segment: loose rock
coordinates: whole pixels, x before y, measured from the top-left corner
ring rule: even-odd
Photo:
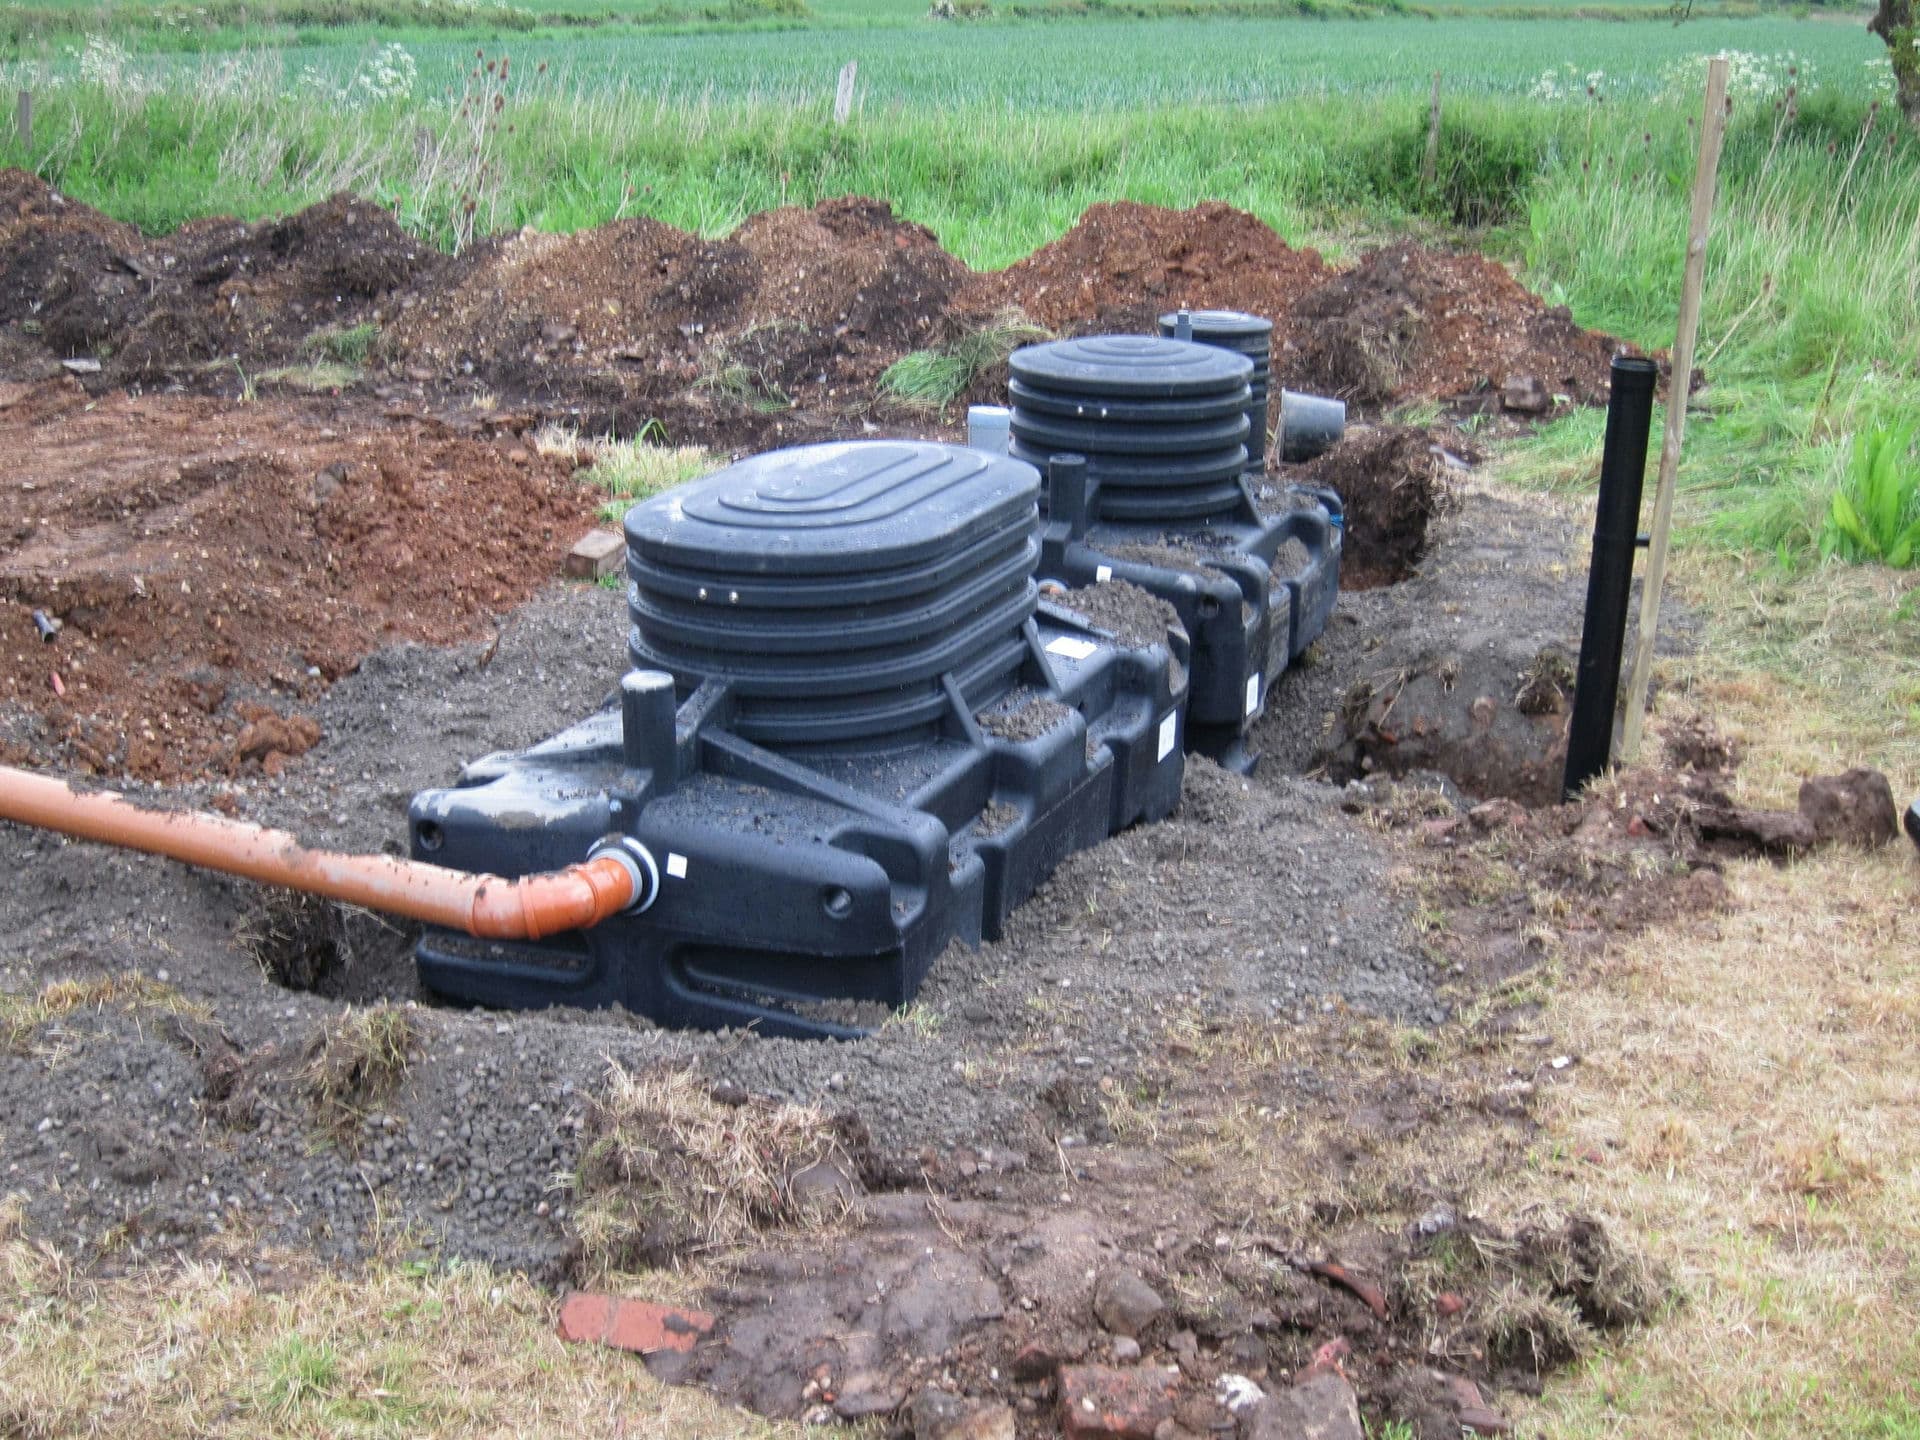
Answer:
[[[1103,1326],[1117,1335],[1138,1338],[1166,1308],[1162,1297],[1136,1273],[1128,1269],[1113,1267],[1101,1273],[1096,1283],[1094,1302],[1095,1315]]]

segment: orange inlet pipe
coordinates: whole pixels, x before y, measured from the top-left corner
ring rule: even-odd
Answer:
[[[60,780],[0,765],[0,818],[422,921],[489,940],[530,940],[592,926],[653,899],[652,857],[612,843],[600,847],[584,861],[564,869],[510,881],[382,855],[353,855],[306,848],[293,833],[199,812],[171,813],[141,809],[116,794],[79,792]]]

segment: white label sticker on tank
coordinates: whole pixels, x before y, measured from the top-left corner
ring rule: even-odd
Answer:
[[[676,879],[682,879],[686,878],[688,866],[687,856],[678,853],[670,852],[666,860],[666,871],[669,876]]]
[[[1158,740],[1156,762],[1164,760],[1173,750],[1177,736],[1177,725],[1178,711],[1168,712],[1161,722],[1158,729]]]
[[[1105,565],[1098,565],[1096,569],[1096,583],[1104,583],[1110,581],[1113,574],[1112,567]]]
[[[1093,642],[1070,636],[1060,636],[1049,642],[1045,648],[1048,653],[1060,655],[1076,661],[1083,660],[1093,654],[1098,647]]]
[[[1250,676],[1247,685],[1245,707],[1245,714],[1251,716],[1259,706],[1261,675],[1257,672]]]

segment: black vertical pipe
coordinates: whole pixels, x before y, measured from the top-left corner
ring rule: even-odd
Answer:
[[[1568,799],[1610,764],[1620,673],[1657,374],[1655,362],[1640,357],[1615,357],[1612,363],[1610,396],[1598,493],[1585,615],[1562,791]]]

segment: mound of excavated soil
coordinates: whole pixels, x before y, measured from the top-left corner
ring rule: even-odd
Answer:
[[[1332,272],[1316,251],[1292,248],[1257,217],[1215,201],[1182,211],[1129,202],[1092,205],[1067,234],[1003,271],[978,277],[967,293],[967,303],[982,309],[1011,304],[1047,326],[1071,333],[1152,331],[1160,314],[1177,307],[1239,309],[1274,319],[1276,348],[1286,341],[1286,319],[1298,297],[1324,281]]]
[[[1283,385],[1333,394],[1367,408],[1420,399],[1494,398],[1509,376],[1537,378],[1548,391],[1584,405],[1604,402],[1611,359],[1621,346],[1610,337],[1580,329],[1564,308],[1548,309],[1501,265],[1483,256],[1442,252],[1402,243],[1370,254],[1357,266],[1298,298],[1286,344],[1276,343],[1272,371]]]
[[[1336,491],[1344,503],[1344,534],[1340,586],[1349,591],[1396,583],[1410,576],[1426,551],[1430,521],[1447,499],[1440,448],[1426,431],[1412,426],[1356,427],[1336,447],[1309,463],[1286,471],[1287,480]]]
[[[446,263],[435,248],[407,234],[385,210],[342,194],[281,220],[247,224],[226,220],[199,221],[152,245],[144,261],[150,285],[130,313],[112,361],[112,372],[124,380],[157,379],[172,373],[185,360],[210,361],[238,355],[244,367],[259,369],[313,356],[313,336],[371,322],[378,302],[400,286]]]
[[[343,194],[283,219],[249,224],[229,219],[196,220],[171,236],[153,239],[63,197],[26,172],[0,171],[0,325],[34,338],[59,357],[101,357],[107,377],[128,384],[190,374],[229,360],[250,372],[310,357],[315,333],[368,322],[380,298],[446,262],[433,247],[405,233],[385,210]],[[11,369],[0,378],[27,378]],[[223,369],[222,383],[237,376]]]
[[[656,412],[675,413],[693,391],[719,407],[716,427],[733,408],[772,413],[796,404],[832,410],[863,402],[882,369],[908,351],[924,346],[967,271],[924,228],[898,221],[883,203],[851,198],[757,214],[727,238],[710,242],[643,217],[561,237],[528,231],[481,246],[401,301],[388,346],[411,376],[470,374],[506,392],[568,401],[653,398]]]
[[[1247,309],[1274,321],[1275,376],[1291,387],[1341,395],[1365,411],[1421,399],[1485,407],[1509,377],[1528,377],[1577,404],[1603,399],[1614,340],[1581,330],[1487,259],[1397,245],[1338,275],[1313,250],[1293,248],[1254,216],[1213,201],[1182,212],[1129,202],[1095,205],[1064,236],[1002,272],[975,274],[883,203],[855,196],[757,214],[726,238],[710,241],[643,217],[563,236],[526,232],[487,239],[452,261],[405,234],[385,211],[341,195],[278,222],[201,221],[156,240],[57,195],[34,176],[0,172],[0,379],[39,379],[53,359],[101,358],[103,383],[167,383],[235,395],[250,378],[324,351],[325,334],[368,323],[379,327],[365,382],[387,393],[404,381],[427,403],[465,401],[480,391],[592,430],[630,431],[655,418],[675,437],[731,448],[864,433],[876,413],[891,428],[926,429],[929,418],[892,409],[875,391],[880,373],[906,353],[957,338],[1009,306],[1062,333],[1151,331],[1159,314],[1180,305]],[[968,400],[1003,399],[1004,367],[991,368],[969,387]]]
[[[19,327],[16,342],[38,342],[61,355],[87,353],[97,341],[114,333],[138,289],[139,271],[123,257],[140,255],[146,242],[135,228],[115,222],[90,207],[65,199],[37,178],[17,169],[0,170],[0,326]],[[12,365],[1,379],[16,375]]]
[[[0,753],[92,772],[162,778],[268,763],[313,744],[311,726],[288,714],[376,648],[409,638],[440,644],[475,634],[556,574],[559,558],[590,521],[592,498],[563,461],[541,458],[529,448],[460,435],[437,422],[379,417],[311,402],[234,406],[205,398],[115,395],[93,403],[74,381],[0,387],[0,445],[13,458],[0,482],[0,711]],[[37,608],[62,625],[53,643],[42,643],[31,617]]]

